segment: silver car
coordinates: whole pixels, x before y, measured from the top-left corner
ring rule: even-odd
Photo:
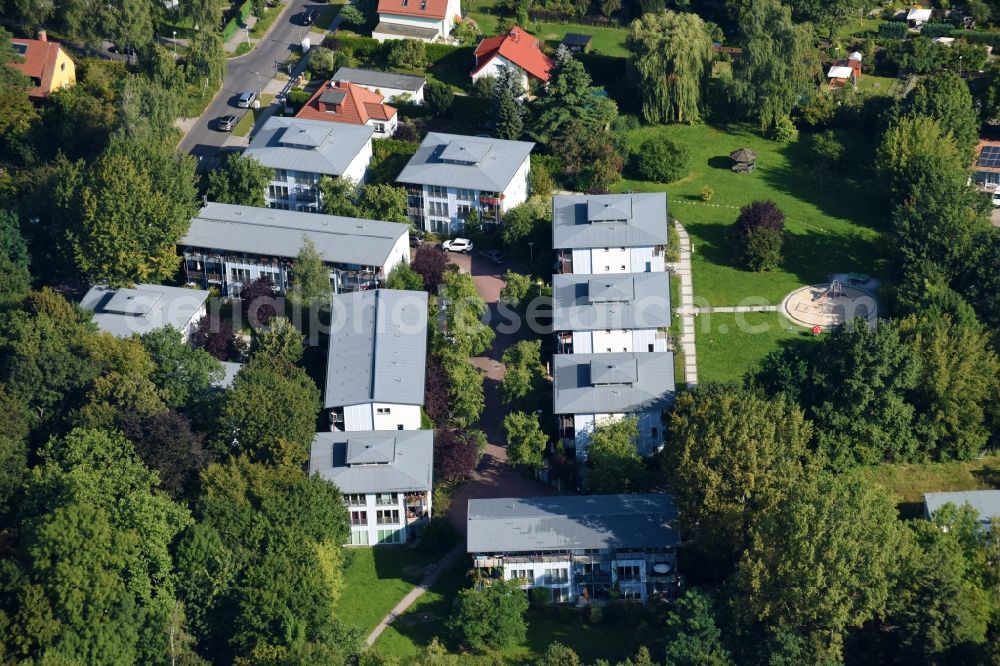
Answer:
[[[219,131],[229,132],[233,130],[238,121],[238,117],[232,113],[221,117],[218,120],[218,127]]]
[[[241,108],[249,108],[257,97],[256,91],[249,90],[240,93],[237,100],[237,106]]]

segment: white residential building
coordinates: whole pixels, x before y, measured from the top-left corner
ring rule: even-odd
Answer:
[[[554,65],[550,58],[543,53],[538,39],[515,25],[509,33],[483,39],[474,51],[475,65],[471,73],[473,82],[485,77],[498,78],[502,68],[512,69],[516,73],[522,91],[529,92],[531,80],[535,80],[543,84],[548,82]]]
[[[381,42],[388,40],[411,39],[427,42],[446,41],[457,22],[461,19],[461,9],[460,0],[379,0],[377,7],[379,22],[372,32],[372,37]]]
[[[93,286],[85,295],[80,303],[81,309],[93,311],[93,320],[101,330],[120,338],[126,338],[136,334],[141,335],[160,328],[171,326],[180,331],[186,340],[194,326],[206,313],[206,302],[210,292],[204,290],[148,284],[139,284],[134,287],[116,289],[103,285]]]
[[[550,602],[585,605],[607,601],[614,590],[627,600],[671,599],[678,590],[676,549],[679,544],[679,534],[674,525],[677,515],[672,496],[665,494],[632,494],[482,499],[469,499],[467,517],[467,551],[472,555],[473,565],[487,580],[499,572],[504,580],[518,580],[524,590],[547,589]]]
[[[392,103],[423,105],[424,99],[425,77],[364,69],[342,67],[332,76],[332,81],[339,82],[347,82],[357,85],[384,96],[387,102]]]
[[[416,430],[421,427],[421,408],[424,402],[427,338],[427,292],[379,289],[333,296],[324,407],[329,411],[331,431]]]
[[[433,434],[431,430],[401,431],[384,430],[369,432],[317,432],[311,447],[309,471],[335,484],[342,492],[349,516],[351,530],[348,545],[359,546],[406,543],[412,541],[432,513]]]
[[[661,272],[665,270],[664,252],[668,241],[668,223],[666,193],[644,193],[611,195],[559,195],[553,197],[553,247],[559,261],[559,273],[588,274]]]
[[[268,207],[286,210],[318,212],[323,198],[317,184],[323,176],[348,178],[357,183],[363,183],[372,157],[372,137],[376,129],[369,125],[358,125],[327,121],[272,116],[255,135],[243,155],[254,158],[274,172],[265,197]]]
[[[237,297],[244,284],[255,279],[265,279],[271,282],[279,293],[287,290],[291,283],[291,265],[302,247],[304,238],[310,238],[331,272],[331,282],[335,292],[373,289],[399,264],[409,262],[409,225],[397,223],[229,204],[207,203],[191,221],[188,231],[177,247],[184,258],[184,273],[189,282],[206,286],[220,286],[225,296]]]
[[[502,224],[502,216],[509,209],[527,200],[529,193],[530,154],[535,144],[529,142],[515,141],[429,132],[396,181],[406,186],[408,191],[408,211],[415,224],[423,230],[444,235],[459,235],[464,228],[464,221],[474,208],[485,226]]]

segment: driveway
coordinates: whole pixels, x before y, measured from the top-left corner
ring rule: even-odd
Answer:
[[[313,44],[318,44],[323,38],[315,33],[308,35],[311,27],[298,24],[299,16],[305,8],[321,10],[327,5],[310,0],[291,0],[275,21],[264,38],[257,42],[252,51],[246,55],[228,59],[223,87],[180,143],[179,150],[199,157],[212,156],[225,145],[230,133],[215,130],[215,121],[218,117],[232,113],[241,115],[250,111],[235,107],[235,98],[240,92],[248,90],[261,91],[277,73],[277,69],[299,45],[302,39],[309,35]],[[338,16],[333,25],[340,21]]]
[[[993,208],[991,216],[992,225],[996,227],[1000,227],[1000,208]]]
[[[496,332],[494,343],[484,355],[473,358],[473,363],[485,373],[485,408],[477,427],[486,433],[488,441],[487,448],[478,468],[466,483],[459,487],[453,495],[448,514],[459,533],[465,535],[466,529],[467,503],[469,499],[557,495],[556,489],[550,485],[522,476],[520,472],[507,464],[503,419],[508,410],[501,400],[500,386],[505,370],[500,361],[505,349],[516,341],[532,337],[531,331],[524,327],[512,332],[499,332],[496,325],[505,323],[499,316],[497,305],[501,289],[506,285],[502,277],[507,269],[518,270],[517,266],[506,263],[498,267],[474,256],[451,254],[450,259],[465,272],[471,273],[477,289],[490,308],[490,323]]]

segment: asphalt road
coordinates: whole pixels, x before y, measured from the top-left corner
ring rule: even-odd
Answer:
[[[232,113],[241,116],[249,110],[236,108],[235,101],[240,92],[248,90],[258,91],[274,77],[278,68],[299,45],[302,39],[309,34],[309,26],[300,25],[300,16],[305,8],[321,9],[324,5],[311,0],[291,0],[271,27],[266,37],[257,43],[249,54],[228,60],[223,86],[190,131],[179,144],[179,150],[199,157],[214,155],[224,145],[230,133],[216,130],[216,120],[220,117]],[[320,37],[313,33],[313,44]]]

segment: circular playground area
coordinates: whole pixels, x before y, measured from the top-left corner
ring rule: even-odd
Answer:
[[[861,317],[873,325],[877,320],[877,310],[874,296],[866,290],[853,286],[844,285],[837,281],[829,283],[807,286],[791,292],[782,302],[782,310],[786,316],[800,325],[812,328],[817,327],[824,329],[834,328],[856,317]]]

